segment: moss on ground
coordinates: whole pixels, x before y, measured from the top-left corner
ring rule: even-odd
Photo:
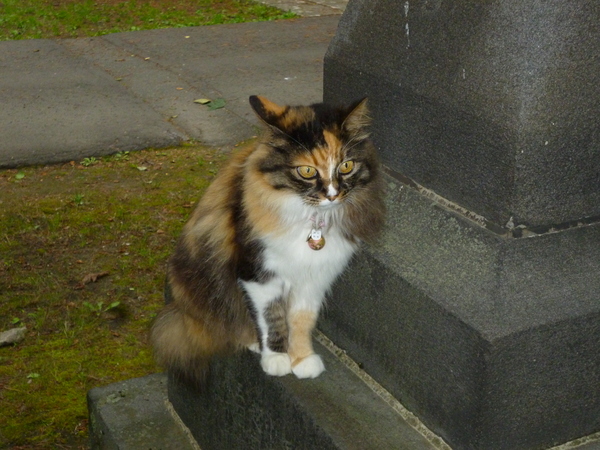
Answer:
[[[189,146],[182,148],[123,153],[100,159],[88,158],[80,163],[0,171],[0,331],[23,326],[27,327],[26,339],[15,346],[0,348],[0,448],[87,448],[87,420],[86,393],[90,388],[159,371],[153,361],[147,338],[150,324],[163,302],[162,291],[166,261],[188,215],[224,159],[220,152],[200,146]]]
[[[293,13],[287,12],[250,0],[67,0],[3,0],[0,4],[0,40],[43,38],[55,38],[94,36],[117,32],[163,28],[284,19],[296,17]]]

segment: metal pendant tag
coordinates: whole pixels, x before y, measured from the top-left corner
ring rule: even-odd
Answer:
[[[325,240],[322,234],[321,229],[312,229],[309,235],[307,240],[309,247],[313,250],[319,250],[323,248],[325,244]]]

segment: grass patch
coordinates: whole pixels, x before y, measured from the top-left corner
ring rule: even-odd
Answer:
[[[117,32],[153,29],[282,19],[295,17],[294,13],[287,13],[272,7],[249,0],[1,0],[0,5],[0,40],[43,38],[64,38],[94,36]]]
[[[182,148],[124,153],[97,159],[87,166],[78,163],[0,171],[0,331],[27,326],[26,340],[15,346],[0,348],[0,448],[87,448],[87,422],[86,393],[90,388],[156,372],[147,337],[151,321],[163,304],[162,291],[166,261],[185,221],[224,159],[221,153],[201,146],[187,146]]]

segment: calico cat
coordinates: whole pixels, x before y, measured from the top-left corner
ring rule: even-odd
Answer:
[[[167,281],[169,302],[154,323],[151,335],[157,361],[182,378],[199,381],[205,376],[212,355],[246,347],[260,353],[262,367],[267,374],[281,376],[292,373],[299,378],[315,378],[325,369],[321,358],[313,352],[311,335],[326,294],[362,241],[372,241],[382,226],[384,219],[383,186],[378,159],[367,130],[370,123],[366,99],[346,108],[336,108],[323,104],[296,107],[280,106],[262,97],[252,96],[249,103],[266,126],[265,134],[256,146],[237,153],[209,187],[184,228],[168,267]]]

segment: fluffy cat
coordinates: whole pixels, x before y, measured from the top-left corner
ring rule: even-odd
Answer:
[[[205,376],[210,358],[216,354],[238,349],[249,348],[260,353],[262,367],[267,374],[281,376],[292,373],[299,378],[315,378],[325,369],[322,360],[313,350],[311,335],[326,294],[362,241],[370,241],[376,236],[384,221],[383,189],[379,163],[368,132],[370,122],[366,99],[345,108],[336,108],[323,104],[304,106],[280,106],[262,97],[252,96],[249,103],[266,126],[266,132],[257,145],[237,153],[209,187],[185,227],[169,264],[167,278],[167,304],[153,325],[151,336],[157,361],[181,378],[199,381]]]

